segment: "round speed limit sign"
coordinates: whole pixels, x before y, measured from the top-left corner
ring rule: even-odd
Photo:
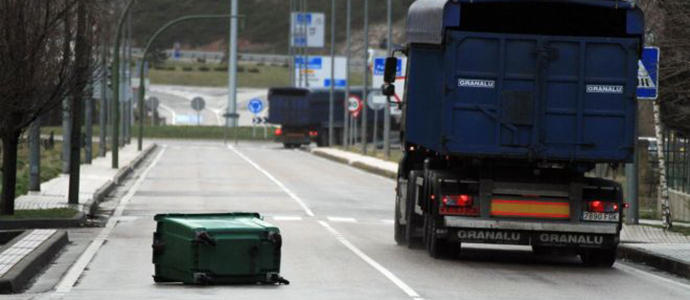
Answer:
[[[350,95],[348,99],[348,111],[356,118],[358,117],[362,110],[362,106],[363,106],[361,98],[355,95]]]

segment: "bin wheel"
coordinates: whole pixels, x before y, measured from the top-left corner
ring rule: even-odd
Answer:
[[[608,268],[612,267],[616,260],[616,249],[586,249],[579,255],[584,265],[590,267],[595,267]]]

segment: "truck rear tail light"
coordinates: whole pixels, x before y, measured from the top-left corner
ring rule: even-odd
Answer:
[[[317,131],[310,131],[309,134],[309,136],[313,137],[317,137],[319,135]]]
[[[604,213],[614,213],[619,212],[620,207],[618,203],[602,201],[600,200],[596,200],[592,201],[587,202],[587,212]]]
[[[275,135],[277,136],[281,136],[282,134],[282,129],[280,128],[276,128],[275,131]]]
[[[474,207],[474,197],[466,194],[462,194],[460,195],[444,195],[442,199],[442,205],[440,206],[439,213],[442,215],[451,215],[474,216],[479,216],[479,209],[476,207]]]
[[[445,195],[443,198],[443,205],[445,206],[462,207],[469,207],[473,206],[473,197],[469,195],[461,194],[463,195]]]

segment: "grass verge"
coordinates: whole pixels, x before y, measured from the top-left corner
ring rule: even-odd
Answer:
[[[179,139],[202,140],[222,140],[225,136],[226,127],[214,126],[148,126],[144,128],[144,138],[165,139]],[[264,139],[264,127],[257,127],[254,135],[252,127],[240,127],[238,130],[238,139],[242,140],[267,140],[272,141],[275,137],[275,127],[268,127],[268,137]],[[52,132],[57,136],[62,134],[62,127],[47,127],[41,129],[44,134]],[[231,127],[228,131],[228,139],[235,139],[235,129]],[[132,132],[136,134],[132,136],[133,141],[137,138],[136,133],[138,133],[139,127],[133,127]],[[99,127],[94,127],[94,137],[99,131]],[[93,149],[98,149],[95,145]]]
[[[159,67],[150,70],[149,75],[152,84],[194,86],[213,87],[226,87],[228,84],[228,74],[226,66],[210,64],[189,63],[179,62],[166,62]],[[265,88],[289,85],[290,69],[282,65],[273,65],[248,63],[242,64],[238,67],[238,86],[249,88]],[[351,73],[351,84],[355,86],[362,85],[363,79],[362,74],[356,73]]]
[[[79,211],[69,208],[58,208],[56,209],[30,210],[17,210],[13,216],[0,216],[0,220],[10,220],[33,219],[68,219],[74,217]]]
[[[62,171],[62,160],[61,156],[62,150],[62,142],[56,140],[54,147],[50,149],[41,148],[41,183],[48,181],[60,175]],[[28,194],[29,168],[29,150],[28,143],[21,143],[18,150],[17,173],[16,193],[17,197]],[[98,143],[94,143],[94,158],[98,151]],[[0,172],[0,190],[2,187],[1,182],[2,172]],[[82,157],[85,158],[85,152],[82,150]]]

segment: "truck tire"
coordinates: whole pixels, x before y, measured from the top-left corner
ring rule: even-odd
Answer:
[[[421,235],[416,232],[424,230],[424,223],[423,219],[415,213],[415,204],[417,196],[417,187],[416,183],[417,179],[423,177],[423,171],[414,170],[410,172],[409,176],[407,196],[406,218],[407,222],[405,237],[407,242],[408,248],[421,248],[423,244],[423,234]]]
[[[590,267],[595,267],[608,268],[612,267],[616,260],[616,249],[586,249],[579,255],[584,265]]]
[[[448,241],[447,238],[438,236],[437,230],[441,223],[440,219],[436,213],[436,209],[437,203],[428,202],[428,208],[424,213],[424,221],[426,230],[425,237],[427,251],[431,257],[438,259],[444,259],[453,258],[458,254],[459,246]],[[436,175],[433,171],[428,173],[430,178],[428,178],[425,182],[429,184],[428,188],[429,194],[428,201],[430,201],[431,195],[436,195],[436,191],[438,190],[437,185]]]

